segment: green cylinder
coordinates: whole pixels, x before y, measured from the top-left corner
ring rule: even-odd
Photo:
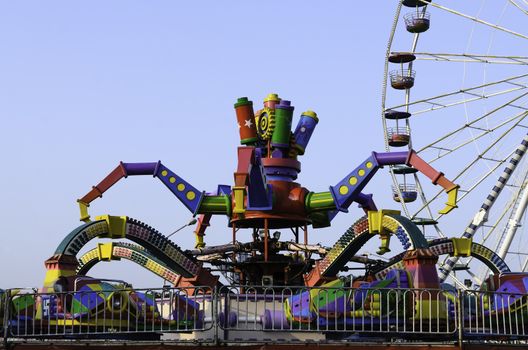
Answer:
[[[281,100],[279,104],[275,106],[275,125],[271,141],[271,145],[274,147],[283,148],[290,148],[290,143],[292,120],[294,107],[292,106],[290,101],[285,100]]]
[[[226,195],[217,195],[215,196],[209,195],[203,197],[202,202],[201,201],[197,214],[220,214],[231,215],[231,198]]]
[[[321,211],[335,210],[336,208],[334,200],[331,193],[332,192],[321,192],[317,193],[311,192],[306,195],[305,202],[305,207],[308,212]]]

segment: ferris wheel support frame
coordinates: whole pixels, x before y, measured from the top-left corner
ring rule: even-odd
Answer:
[[[516,233],[528,205],[528,191],[526,187],[526,181],[523,185],[523,193],[518,206],[512,219],[508,221],[507,231],[501,246],[499,249],[498,254],[502,259],[504,259],[510,247],[514,237]]]
[[[484,201],[479,211],[475,215],[471,223],[467,227],[465,231],[462,235],[462,238],[471,239],[479,227],[480,228],[488,219],[488,215],[491,208],[500,194],[526,152],[528,144],[528,134],[526,134],[512,156],[509,162],[504,169],[501,175]],[[439,278],[442,283],[446,279],[459,259],[458,257],[450,257],[440,268]],[[526,195],[526,197],[522,213],[524,212],[528,203],[528,191],[524,191],[523,199]],[[510,241],[510,245],[516,230],[512,232],[508,232],[511,236]],[[500,258],[504,258],[505,254],[503,255],[499,254]],[[522,209],[520,205],[518,209]]]

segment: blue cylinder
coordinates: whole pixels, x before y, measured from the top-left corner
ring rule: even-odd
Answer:
[[[295,141],[294,147],[299,155],[303,155],[313,132],[318,122],[318,118],[316,113],[310,110],[303,113],[302,114],[296,128],[294,133]]]

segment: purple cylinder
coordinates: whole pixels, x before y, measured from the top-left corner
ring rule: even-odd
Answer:
[[[236,326],[238,317],[236,313],[234,312],[228,312],[227,314],[223,312],[220,312],[218,316],[219,321],[221,326],[224,327],[228,328]]]
[[[273,329],[290,329],[289,323],[283,311],[266,309],[264,314],[261,316],[263,328],[268,330]]]
[[[265,167],[265,173],[267,177],[267,180],[284,180],[289,181],[297,179],[298,174],[297,170],[293,168],[281,167]]]
[[[373,155],[377,161],[380,166],[389,165],[406,164],[408,156],[409,156],[409,152],[397,152],[379,153],[373,152]]]
[[[122,163],[122,166],[125,168],[127,175],[154,175],[155,171],[156,167],[157,169],[158,162],[154,163]]]

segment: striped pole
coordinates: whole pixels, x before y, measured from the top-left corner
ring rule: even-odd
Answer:
[[[503,172],[489,194],[484,201],[480,209],[474,217],[472,221],[466,229],[462,236],[464,238],[472,238],[479,227],[480,228],[487,220],[489,211],[511,176],[520,161],[524,155],[528,146],[528,133],[519,145],[510,159]],[[459,261],[458,257],[450,257],[439,269],[439,276],[440,282],[444,282],[455,265]]]

